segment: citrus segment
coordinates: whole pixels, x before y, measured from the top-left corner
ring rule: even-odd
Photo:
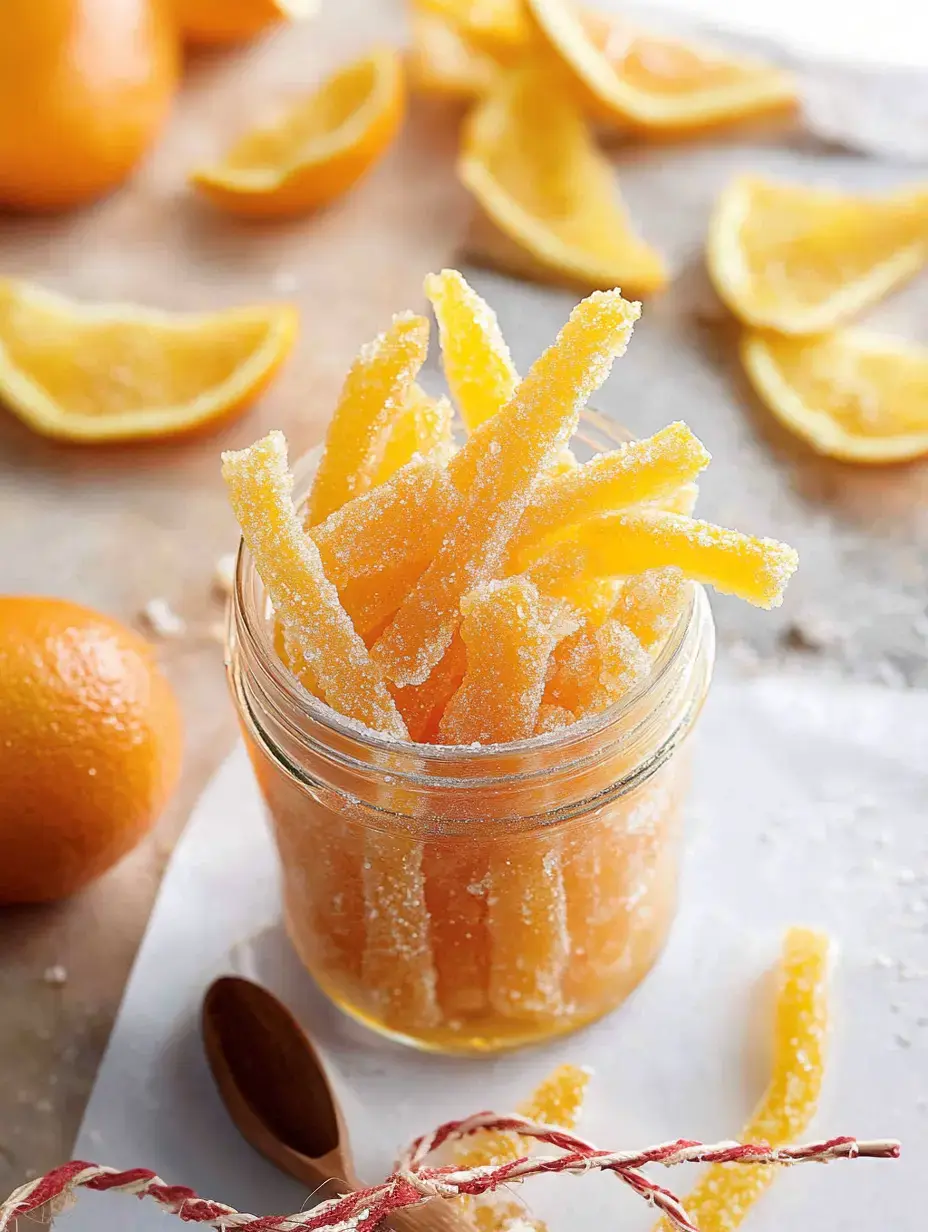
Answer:
[[[0,279],[0,400],[30,427],[42,434],[78,442],[100,442],[152,438],[186,433],[246,409],[270,381],[292,347],[298,327],[298,311],[287,305],[254,306],[205,315],[171,314],[126,304],[84,305],[23,282]]]
[[[734,180],[720,196],[710,222],[706,259],[716,290],[729,307],[746,324],[792,334],[823,332],[879,300],[897,284],[916,273],[928,258],[928,188],[908,189],[882,198],[856,197],[830,190],[742,176]]]
[[[762,333],[746,333],[741,344],[742,362],[759,396],[778,419],[820,453],[857,463],[890,463],[928,454],[928,349],[861,331],[839,331],[820,337],[798,338]]]
[[[373,477],[373,485],[384,484],[402,467],[417,457],[428,458],[438,462],[447,462],[452,452],[452,426],[453,410],[447,397],[432,398],[414,383],[408,394],[404,405],[388,429],[381,458]]]
[[[439,726],[439,739],[445,744],[500,744],[527,738],[533,734],[545,686],[549,657],[557,641],[572,632],[576,622],[569,619],[565,605],[542,599],[533,583],[519,577],[492,583],[469,593],[461,602],[461,636],[466,648],[466,668],[461,685],[448,704]]]
[[[309,685],[319,689],[328,705],[340,713],[391,737],[405,740],[407,733],[378,666],[374,664],[339,600],[336,588],[325,575],[319,551],[312,539],[304,533],[292,504],[292,476],[288,467],[284,434],[273,432],[247,450],[223,453],[222,470],[232,506],[258,572],[277,611],[286,623],[291,654],[298,651],[309,669]],[[296,663],[298,680],[303,668]]]
[[[827,993],[829,942],[825,935],[796,926],[788,930],[783,945],[773,1029],[773,1063],[770,1083],[761,1101],[738,1138],[744,1142],[764,1142],[775,1148],[798,1139],[807,1129],[817,1109],[824,1072],[828,1016]],[[773,1182],[778,1170],[774,1164],[747,1168],[735,1165],[711,1164],[692,1192],[682,1202],[689,1218],[703,1232],[731,1232],[740,1225],[753,1204]],[[670,1225],[662,1219],[654,1232],[669,1232]]]
[[[640,309],[616,292],[597,292],[576,307],[554,343],[535,363],[507,406],[487,423],[488,430],[470,439],[459,456],[477,457],[476,478],[462,498],[453,534],[448,538],[371,652],[396,685],[421,683],[444,654],[459,619],[458,605],[464,594],[491,576],[500,564],[510,536],[526,507],[533,486],[544,468],[568,442],[578,422],[580,408],[608,374],[614,358],[623,352]]]
[[[552,532],[595,515],[669,495],[694,477],[710,463],[710,455],[685,424],[677,422],[642,441],[634,441],[615,451],[599,454],[585,464],[563,474],[541,480],[513,538],[512,550],[539,541]]]
[[[279,22],[304,20],[314,15],[318,9],[318,0],[171,0],[183,37],[188,44],[199,46],[218,46],[247,41]]]
[[[63,599],[0,596],[0,849],[0,904],[52,902],[75,893],[126,855],[150,829],[178,781],[183,743],[180,711],[170,685],[158,667],[154,649],[139,636],[111,618]]]
[[[409,312],[395,317],[390,328],[363,348],[349,370],[328,428],[322,454],[315,475],[307,507],[307,525],[315,526],[351,499],[370,488],[385,447],[389,430],[402,411],[414,380],[426,357],[429,332],[428,321]]]
[[[390,49],[382,48],[332,75],[318,90],[289,110],[274,126],[254,130],[241,137],[219,164],[193,171],[190,182],[217,206],[237,215],[259,218],[293,216],[321,207],[347,192],[383,155],[397,133],[405,111],[405,88],[400,54]]]
[[[467,117],[458,164],[458,175],[491,221],[516,247],[509,255],[501,248],[485,252],[491,261],[515,266],[515,272],[604,289],[620,286],[629,294],[651,294],[663,286],[668,278],[662,258],[634,233],[619,201],[612,168],[598,148],[579,109],[565,92],[557,88],[546,65],[530,62],[504,75]]]
[[[500,68],[493,57],[471,43],[463,32],[441,15],[430,11],[415,9],[410,15],[412,46],[407,61],[409,79],[413,89],[421,93],[442,98],[471,100],[488,89]]]
[[[468,41],[502,61],[509,62],[521,58],[531,38],[531,29],[523,0],[418,0],[420,9],[441,17],[458,30]]]
[[[725,55],[710,49],[639,31],[623,20],[611,20],[562,0],[527,0],[527,4],[544,38],[570,72],[580,97],[593,114],[645,132],[704,130],[795,105],[798,97],[794,77],[762,61]]]
[[[759,607],[771,608],[780,605],[786,584],[799,563],[796,551],[784,544],[767,538],[761,539],[677,514],[650,512],[604,515],[578,525],[569,532],[570,537],[557,544],[527,571],[543,593],[560,594],[576,575],[628,576],[675,564],[691,579],[710,585],[722,593],[733,594]]]
[[[468,429],[473,430],[492,417],[509,402],[519,381],[519,377],[493,311],[456,270],[445,270],[429,275],[425,282],[425,292],[434,310],[440,333],[443,368],[451,394]]]

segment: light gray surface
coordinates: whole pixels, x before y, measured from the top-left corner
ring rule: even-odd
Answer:
[[[210,979],[230,969],[260,980],[290,1003],[319,1043],[345,1105],[358,1168],[369,1181],[381,1178],[406,1140],[446,1119],[490,1106],[508,1111],[562,1060],[590,1065],[594,1073],[580,1132],[605,1147],[636,1147],[682,1135],[714,1140],[735,1135],[764,1087],[769,1043],[769,989],[764,980],[786,926],[798,922],[826,928],[836,941],[832,1051],[822,1107],[810,1135],[901,1136],[908,1148],[898,1164],[859,1163],[790,1171],[751,1218],[753,1232],[815,1227],[823,1232],[918,1232],[923,1223],[916,1213],[928,1121],[924,1082],[928,1052],[928,845],[923,824],[928,791],[928,693],[897,694],[885,688],[767,677],[747,682],[716,681],[699,730],[681,913],[660,965],[624,1009],[585,1031],[553,1045],[494,1060],[460,1060],[428,1056],[380,1040],[330,1007],[296,962],[279,926],[275,861],[245,752],[239,748],[203,797],[169,869],[77,1142],[77,1156],[119,1166],[141,1165],[251,1213],[286,1213],[300,1209],[307,1195],[252,1152],[236,1135],[210,1082],[197,1032],[199,1000]],[[608,1178],[546,1179],[515,1191],[550,1221],[551,1232],[612,1227],[644,1232],[652,1216]],[[116,1232],[130,1216],[133,1232],[168,1232],[163,1215],[116,1197],[88,1196],[56,1225],[64,1232]],[[684,1194],[695,1177],[678,1172],[665,1181]]]

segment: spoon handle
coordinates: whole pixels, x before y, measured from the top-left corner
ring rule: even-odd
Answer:
[[[474,1225],[470,1218],[450,1201],[442,1199],[434,1199],[424,1206],[397,1211],[386,1219],[386,1226],[393,1232],[474,1232]]]

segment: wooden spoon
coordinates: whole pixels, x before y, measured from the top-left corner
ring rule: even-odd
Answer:
[[[207,1058],[225,1106],[245,1139],[276,1166],[316,1191],[324,1184],[326,1197],[360,1188],[353,1164],[344,1119],[322,1064],[309,1038],[286,1007],[272,994],[255,983],[236,977],[222,977],[212,984],[203,998],[202,1027]],[[473,1232],[472,1221],[444,1200],[436,1199],[421,1207],[395,1212],[385,1223],[394,1232]]]

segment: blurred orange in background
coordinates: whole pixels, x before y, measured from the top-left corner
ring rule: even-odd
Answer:
[[[58,210],[97,198],[123,181],[147,151],[165,120],[178,78],[178,36],[173,16],[160,0],[3,0],[0,39],[0,206],[31,210]]]
[[[171,0],[183,37],[190,45],[213,46],[233,44],[249,40],[269,27],[281,22],[306,18],[314,14],[318,7],[317,0]]]

